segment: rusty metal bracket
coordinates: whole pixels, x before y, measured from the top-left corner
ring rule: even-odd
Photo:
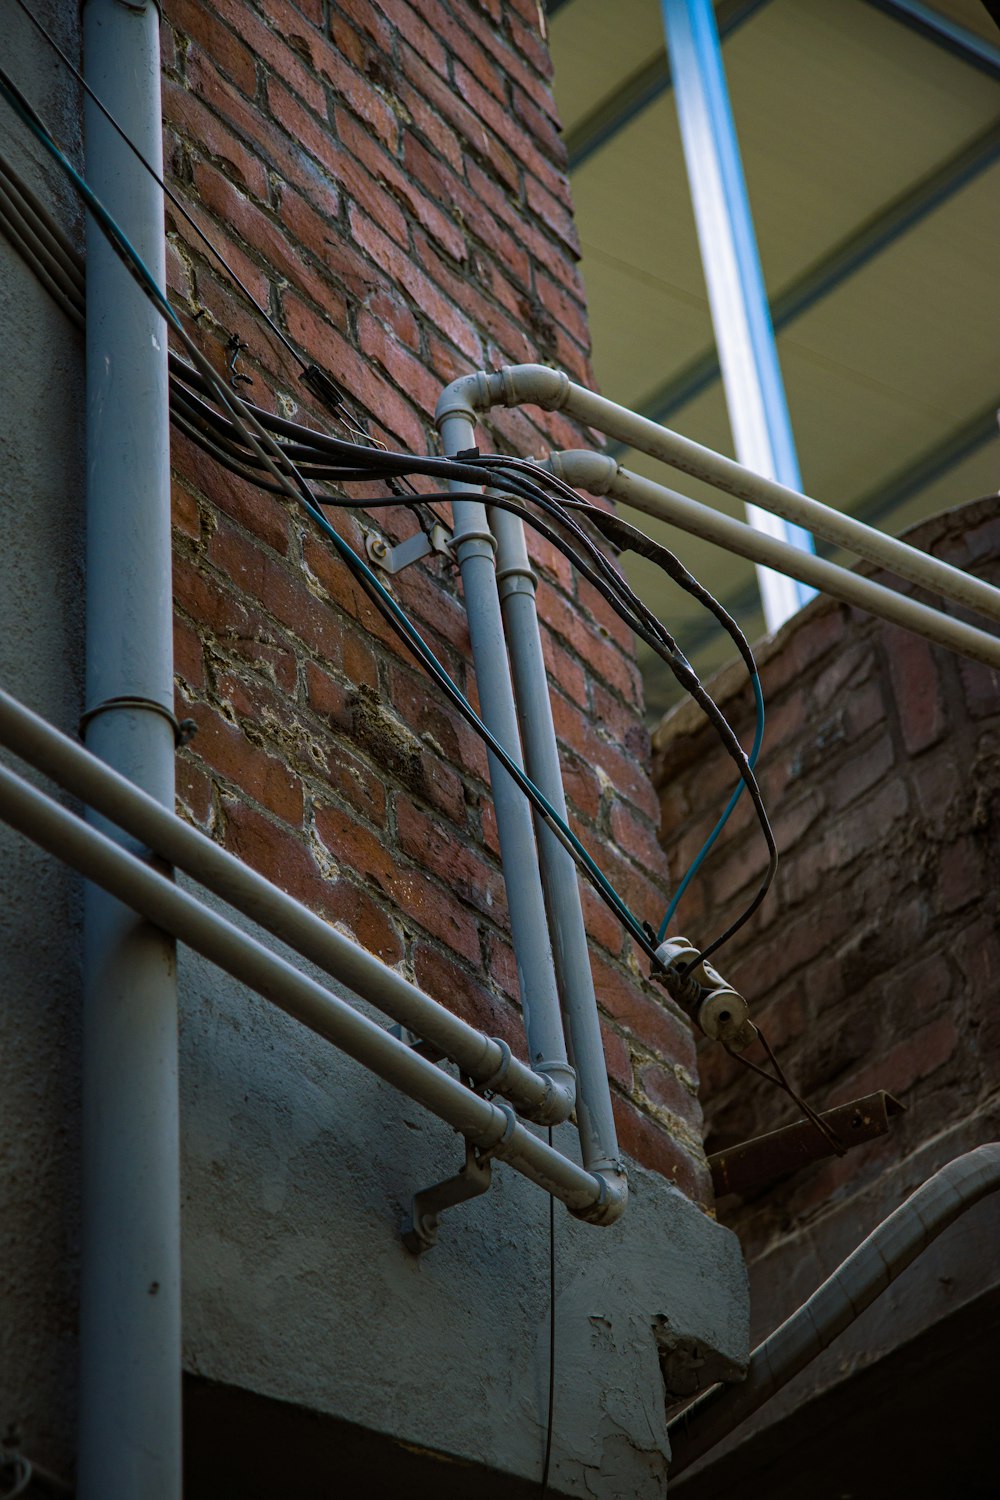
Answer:
[[[809,1120],[804,1120],[708,1156],[716,1196],[753,1192],[813,1162],[835,1155],[833,1147]],[[881,1090],[821,1114],[821,1118],[833,1129],[843,1146],[849,1149],[888,1133],[890,1117],[905,1112],[905,1106],[891,1095]]]

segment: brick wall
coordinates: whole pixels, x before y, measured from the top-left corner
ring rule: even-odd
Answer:
[[[542,358],[589,382],[588,334],[569,194],[536,0],[391,1],[166,0],[164,28],[165,159],[192,215],[302,354],[342,386],[354,414],[378,441],[418,453],[434,446],[429,418],[442,385],[473,368]],[[523,1056],[514,967],[483,747],[425,679],[299,512],[229,476],[174,434],[178,713],[198,722],[198,736],[179,758],[179,799],[185,817],[470,1020],[507,1038]],[[664,906],[666,863],[654,840],[658,806],[648,775],[639,680],[626,630],[554,551],[535,542],[540,611],[572,816],[585,841],[635,909],[654,922]],[[699,1199],[707,1194],[693,1047],[683,1019],[644,985],[618,925],[588,892],[586,906],[622,1148]],[[252,400],[328,430],[339,430],[299,383],[295,362],[233,289],[186,224],[168,209],[171,291],[220,370],[228,338],[239,335]],[[453,572],[439,562],[411,567],[390,585],[456,681],[473,692],[465,616]],[[498,414],[489,441],[520,455],[586,440],[559,416]],[[404,508],[337,522],[355,547],[374,525],[393,541],[416,529]]]
[[[997,673],[829,600],[818,600],[787,626],[760,658],[768,725],[758,774],[782,858],[775,887],[762,909],[718,957],[719,968],[743,992],[794,1082],[815,1107],[829,1107],[883,1087],[908,1106],[887,1137],[798,1174],[745,1203],[729,1197],[720,1204],[720,1217],[739,1231],[750,1262],[807,1225],[821,1238],[826,1214],[840,1215],[841,1254],[855,1243],[865,1216],[843,1230],[861,1193],[881,1199],[883,1212],[953,1154],[997,1135],[1000,1052],[997,819],[1000,815],[1000,684]],[[681,877],[731,788],[733,768],[686,705],[667,717],[654,735],[655,765],[672,876]],[[678,913],[677,930],[704,937],[741,909],[766,865],[763,843],[745,798]],[[796,1117],[795,1106],[718,1049],[705,1047],[699,1056],[709,1150],[742,1140]],[[916,528],[908,539],[941,558],[993,580],[1000,576],[1000,521],[992,498],[948,513]],[[745,676],[733,668],[708,685],[747,743],[753,728]],[[772,1327],[784,1295],[781,1286],[755,1286],[759,1326]],[[921,1162],[917,1177],[891,1173],[910,1157]]]

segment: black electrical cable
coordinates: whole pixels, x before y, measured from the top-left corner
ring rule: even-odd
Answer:
[[[415,458],[347,443],[303,428],[244,403],[239,404],[263,437],[267,436],[280,462],[287,465],[300,489],[293,497],[305,499],[308,506],[316,503],[293,459],[305,460],[310,477],[342,480],[352,475],[366,480],[374,476],[355,468],[347,471],[342,461],[349,456],[355,466],[363,453],[364,465],[391,483],[393,477],[415,472],[441,474],[452,481],[482,478],[473,465],[470,472],[462,473],[463,465],[453,459]],[[534,480],[529,481],[521,475],[504,474],[501,479],[504,488],[529,498],[556,518],[588,552],[609,583],[611,591],[595,577],[593,569],[581,567],[584,560],[570,550],[568,554],[636,632],[667,661],[683,686],[694,696],[718,730],[748,784],[752,797],[757,790],[739,743],[672,638],[630,589],[623,576],[560,506],[547,497]],[[190,394],[181,411],[181,426],[193,440],[211,445],[212,455],[252,482],[260,483],[260,477],[251,471],[262,466],[272,473],[278,490],[287,492],[287,482],[251,438],[251,454],[241,452],[232,435],[232,426],[206,403],[198,402],[199,411],[192,411]],[[178,323],[176,328],[200,370],[196,374],[178,360],[171,359],[171,372],[218,399],[220,388],[217,375]],[[150,291],[133,262],[131,248],[109,224],[101,225],[143,290]],[[288,437],[307,439],[305,444],[275,442],[265,427],[282,429]],[[337,467],[313,463],[318,448],[342,460]],[[713,951],[746,920],[759,901],[705,952]],[[21,110],[34,114],[21,92],[6,79],[11,96],[19,101]],[[497,456],[488,463],[512,470],[518,462]],[[250,433],[235,411],[237,436],[246,441]],[[213,442],[201,429],[203,423],[215,429],[219,442]],[[653,957],[655,953],[644,933],[640,945]],[[637,938],[635,919],[625,923]],[[761,815],[763,811],[758,792],[754,799]],[[586,505],[574,494],[575,504],[582,509]],[[588,507],[601,517],[606,514],[597,507]],[[375,596],[372,600],[384,611],[383,603]],[[359,578],[368,593],[372,592],[363,578]],[[549,537],[567,550],[549,531]],[[776,855],[771,843],[772,867]],[[535,526],[539,519],[527,515]]]
[[[547,497],[536,482],[493,471],[513,466],[500,457],[486,461],[464,455],[454,460],[365,451],[366,465],[381,474],[406,471],[445,476],[453,482],[486,477],[531,499],[571,532],[576,542],[584,547],[612,587],[612,592],[579,555],[529,513],[517,512],[565,553],[646,643],[664,659],[683,688],[695,699],[718,733],[750,793],[768,849],[768,866],[756,895],[735,921],[699,953],[695,963],[714,953],[747,922],[765,898],[777,868],[777,852],[757,782],[735,734],[668,632],[631,589],[621,573],[558,503]],[[733,620],[667,549],[661,548],[627,523],[611,518],[609,529],[628,545],[642,551],[703,603],[715,605],[714,612],[733,637],[752,675],[757,671],[750,647]],[[320,443],[298,442],[283,445],[283,451],[300,462],[318,449],[338,455],[357,461],[358,449],[326,436]],[[309,466],[309,477],[346,481],[372,478],[356,468]],[[608,523],[608,513],[583,501],[571,491],[576,508],[585,512],[590,523],[602,531]],[[282,418],[271,423],[296,439],[307,437],[307,431]],[[514,511],[515,507],[505,497],[489,496],[486,501]],[[321,503],[365,505],[365,501],[347,502],[336,500]],[[444,494],[427,498],[454,498]],[[269,414],[259,413],[266,423]],[[218,423],[217,415],[207,419]]]

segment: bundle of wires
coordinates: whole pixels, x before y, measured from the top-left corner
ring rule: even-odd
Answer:
[[[587,501],[554,476],[529,461],[472,451],[453,458],[395,453],[325,434],[275,415],[241,399],[222,379],[191,337],[132,246],[59,147],[17,85],[0,68],[0,92],[72,182],[133,278],[160,310],[192,362],[170,352],[170,416],[181,431],[228,470],[263,489],[282,494],[304,508],[373,603],[571,853],[584,874],[652,962],[681,895],[719,833],[744,787],[750,793],[768,849],[769,864],[761,885],[747,908],[692,961],[692,968],[727,942],[761,904],[776,871],[776,849],[753,770],[763,728],[763,708],[754,656],[735,622],[675,557],[624,520]],[[562,818],[481,720],[395,600],[366,563],[335,531],[324,512],[330,508],[410,505],[418,513],[435,502],[456,498],[456,486],[470,486],[464,497],[483,500],[481,485],[489,486],[488,504],[514,513],[568,557],[576,569],[600,592],[632,630],[666,662],[680,684],[701,707],[739,770],[738,789],[674,899],[658,933],[633,913]],[[669,632],[632,590],[607,548],[639,551],[713,612],[735,642],[751,676],[758,710],[757,734],[750,758]],[[83,323],[84,266],[45,210],[11,169],[0,164],[0,222],[72,319]],[[348,500],[325,486],[370,483],[388,491]],[[416,476],[440,480],[450,488],[417,494],[409,484]],[[324,390],[322,373],[298,361],[311,388]],[[292,347],[264,310],[246,293],[288,348]],[[172,192],[161,183],[185,217],[189,217]]]

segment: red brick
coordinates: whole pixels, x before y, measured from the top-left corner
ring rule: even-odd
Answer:
[[[499,136],[483,127],[483,123],[459,96],[452,84],[441,79],[410,48],[402,46],[401,56],[406,77],[412,88],[401,82],[399,93],[403,104],[413,114],[412,101],[415,89],[417,98],[433,108],[451,126],[464,150],[472,152],[490,168],[496,177],[516,194],[520,189],[520,170],[509,150],[500,142],[507,134],[506,125]]]
[[[337,384],[346,392],[354,409],[371,414],[400,448],[418,451],[425,446],[425,429],[417,412],[395,389],[358,358],[357,353],[333,326],[292,293],[284,292],[282,302],[289,332],[294,342],[304,350],[311,360],[329,373]]]
[[[324,309],[325,314],[343,327],[345,320],[344,307],[325,275],[314,270],[295,252],[288,238],[276,223],[213,168],[195,163],[194,178],[201,203],[221,222],[232,227],[245,244],[267,261],[281,278],[286,278]],[[267,303],[267,283],[260,285],[258,273],[258,287],[250,286],[258,302]]]
[[[219,68],[246,94],[252,97],[256,88],[256,66],[253,53],[229,28],[224,25],[198,0],[171,0],[170,17],[173,27],[197,46],[210,66]],[[190,71],[193,59],[189,51],[186,65]]]
[[[414,946],[413,959],[415,982],[438,1002],[484,1033],[504,1040],[523,1061],[526,1057],[524,1035],[519,1016],[512,1006],[488,990],[474,974],[434,947],[419,942]]]
[[[175,129],[179,127],[187,140],[204,154],[219,164],[251,195],[261,201],[267,201],[268,181],[266,169],[257,154],[248,149],[244,142],[190,90],[166,79],[163,83],[163,114]]]
[[[408,797],[401,795],[396,798],[396,825],[399,847],[415,861],[439,877],[457,897],[502,926],[507,923],[507,901],[502,876],[496,867],[486,862],[478,851],[471,847],[466,831],[457,831],[419,811]]]
[[[205,679],[202,652],[202,644],[196,632],[181,618],[175,615],[173,628],[174,672],[183,682],[187,689],[199,690],[203,688]]]
[[[608,1077],[626,1093],[631,1093],[634,1081],[631,1054],[626,1039],[615,1029],[602,1019],[601,1028]]]
[[[950,1015],[945,1015],[927,1024],[913,1035],[900,1042],[886,1055],[878,1057],[866,1068],[854,1074],[833,1092],[829,1107],[878,1089],[884,1089],[898,1096],[905,1096],[917,1082],[937,1072],[954,1054],[959,1041],[954,1021]]]
[[[951,914],[976,901],[981,900],[986,887],[981,841],[973,836],[967,836],[942,849],[938,863],[937,877],[937,900],[940,911]]]
[[[346,929],[362,947],[390,965],[398,963],[403,957],[404,947],[393,918],[364,891],[350,880],[345,879],[335,882],[330,891],[330,920]]]
[[[412,263],[373,222],[353,207],[350,214],[351,230],[355,240],[395,281],[397,285],[407,290],[425,316],[432,320],[438,332],[451,340],[479,368],[482,363],[482,345],[473,325]]]
[[[592,960],[598,1004],[609,1015],[644,1044],[671,1060],[679,1061],[694,1074],[695,1070],[694,1046],[689,1027],[680,1021],[655,997],[652,987],[643,986],[639,980],[626,978],[619,969],[613,967],[594,954]]]
[[[915,755],[937,742],[944,733],[947,726],[946,712],[932,648],[924,639],[907,631],[887,627],[884,632],[889,660],[890,674],[895,692],[897,713],[904,745],[910,755]]]
[[[701,1115],[696,1096],[671,1066],[649,1061],[638,1068],[638,1081],[643,1094],[655,1108],[665,1110],[687,1123]]]
[[[325,115],[326,99],[324,90],[315,76],[303,63],[299,53],[287,44],[283,36],[267,25],[241,0],[212,0],[213,6],[245,40],[259,61],[267,68],[278,74],[320,116]],[[309,34],[302,28],[302,40]]]
[[[466,912],[443,899],[441,889],[417,871],[404,865],[396,854],[376,832],[355,821],[338,808],[323,806],[315,808],[316,833],[343,872],[373,883],[399,910],[402,918],[408,917],[470,962],[476,962],[481,954],[476,923]]]
[[[212,800],[213,784],[211,779],[189,753],[182,752],[176,759],[176,810],[179,816],[198,827],[203,831],[209,831],[212,815]]]
[[[234,785],[289,824],[298,828],[303,817],[303,792],[300,778],[293,774],[283,760],[269,755],[254,746],[241,729],[198,700],[188,700],[183,704],[184,716],[192,718],[198,727],[193,747],[199,759],[206,762]]]
[[[197,542],[201,535],[201,522],[196,498],[186,484],[174,482],[171,488],[171,521],[174,528],[187,537]],[[178,441],[179,435],[175,431],[172,435],[172,444]]]
[[[615,1093],[612,1100],[620,1149],[647,1168],[658,1173],[696,1202],[706,1205],[712,1201],[711,1178],[706,1162],[692,1157],[685,1148],[656,1123]]]

